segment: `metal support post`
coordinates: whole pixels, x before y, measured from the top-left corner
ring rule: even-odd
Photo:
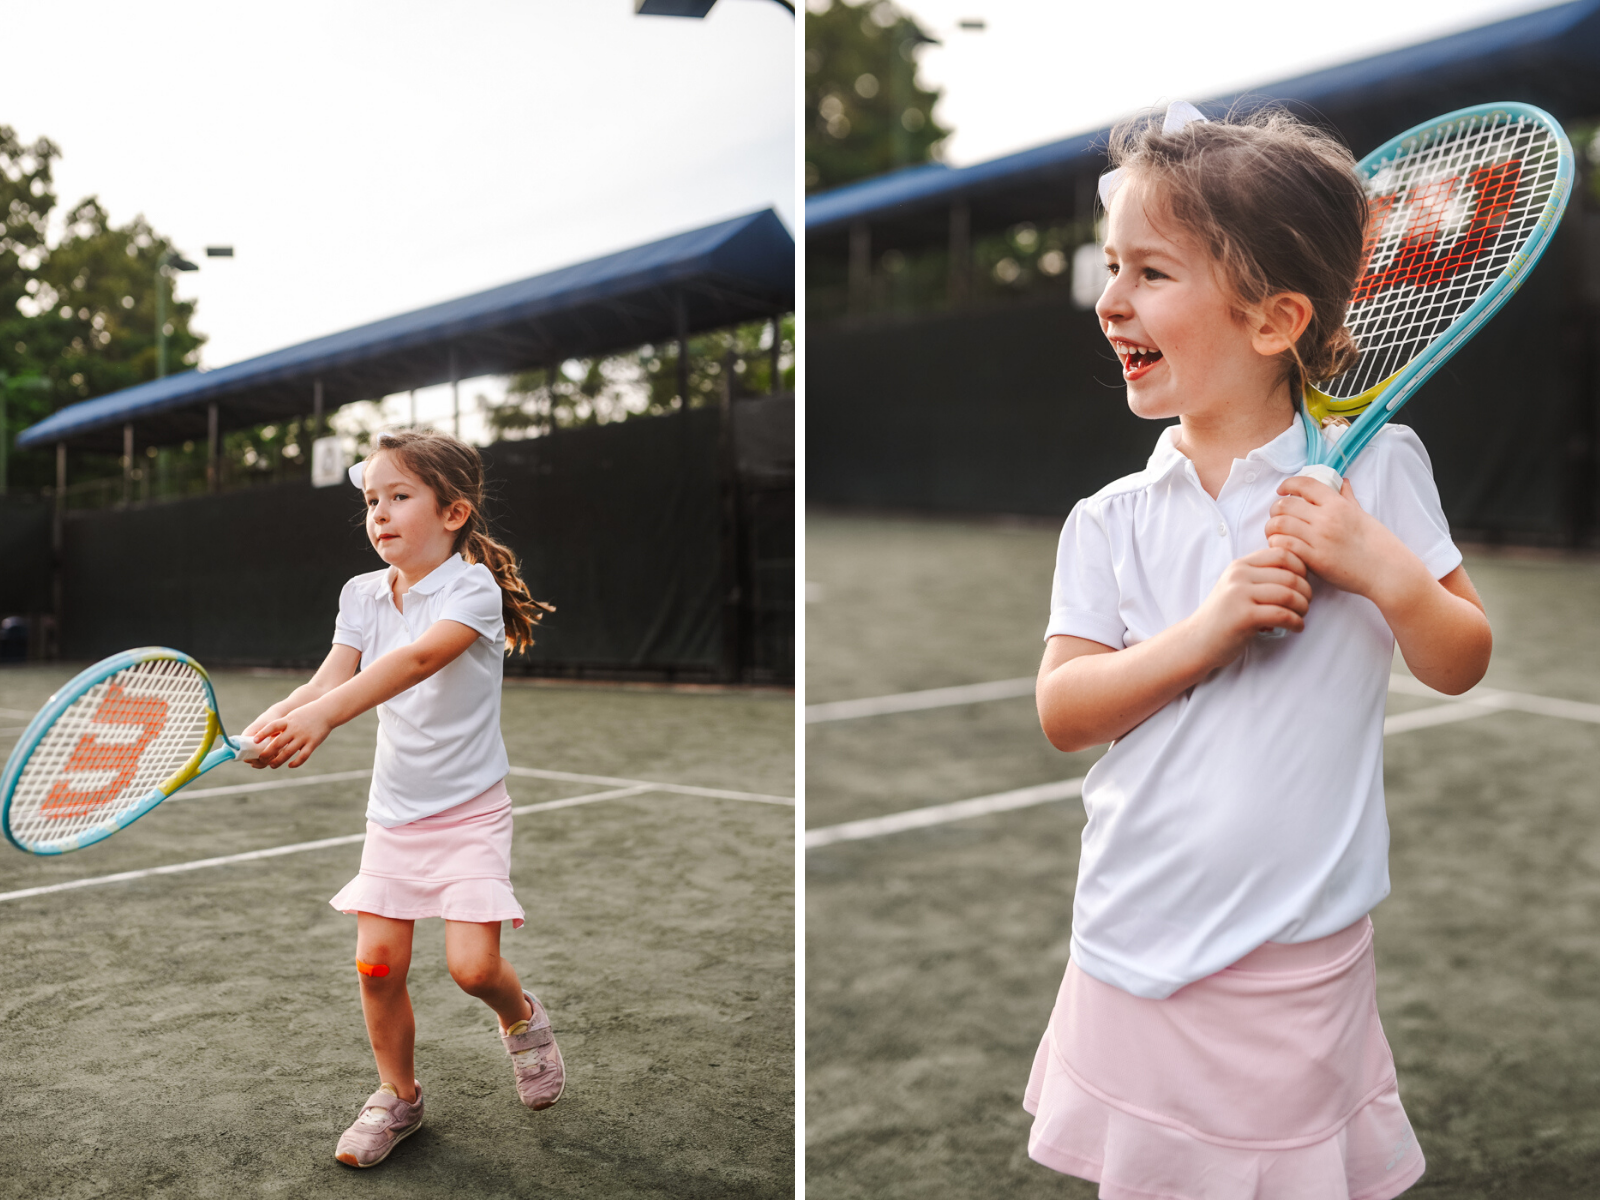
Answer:
[[[770,349],[770,379],[769,394],[776,394],[781,390],[780,383],[781,317],[775,315],[771,320],[772,336],[772,341]]]
[[[123,468],[122,505],[127,506],[131,500],[134,445],[133,427],[132,422],[125,422],[123,429],[123,449],[122,464]]]
[[[460,416],[459,369],[456,349],[452,346],[449,353],[449,357],[452,393],[453,414],[452,433],[455,438],[459,439],[461,435]]]
[[[971,285],[971,257],[970,208],[966,200],[958,200],[951,204],[949,224],[949,259],[948,292],[950,307],[963,308],[970,301]]]
[[[56,442],[56,482],[52,500],[52,601],[54,630],[51,657],[59,657],[63,625],[64,581],[64,514],[66,499],[67,455],[65,442]]]
[[[417,425],[417,416],[416,389],[414,388],[409,391],[409,428],[415,429]]]
[[[324,429],[324,397],[323,384],[320,379],[315,379],[313,385],[313,439],[323,437]]]
[[[686,303],[683,295],[680,291],[676,297],[675,309],[677,352],[676,374],[680,411],[687,415],[690,402],[689,379],[688,320]]]
[[[858,315],[867,312],[870,306],[871,264],[871,239],[870,228],[866,221],[858,219],[851,224],[849,233],[848,288],[847,307],[849,314]]]
[[[207,405],[207,465],[206,474],[208,491],[212,493],[220,492],[220,454],[218,408],[215,401]]]

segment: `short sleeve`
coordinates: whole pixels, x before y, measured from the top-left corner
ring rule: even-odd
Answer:
[[[481,563],[470,566],[447,585],[438,619],[447,619],[466,625],[491,641],[501,638],[504,633],[502,592],[488,568]]]
[[[1113,565],[1112,546],[1101,513],[1087,501],[1080,501],[1070,513],[1060,536],[1052,591],[1051,612],[1045,636],[1066,635],[1083,638],[1118,649],[1124,647],[1127,628],[1120,615],[1120,593]]]
[[[346,582],[341,591],[333,641],[334,645],[345,645],[364,652],[366,648],[366,616],[363,598],[358,587],[361,577],[356,577]]]
[[[1377,455],[1376,504],[1374,515],[1417,555],[1435,579],[1441,579],[1463,563],[1462,555],[1451,539],[1448,522],[1444,514],[1425,447],[1414,431],[1405,425],[1389,425],[1380,435],[1383,454]]]

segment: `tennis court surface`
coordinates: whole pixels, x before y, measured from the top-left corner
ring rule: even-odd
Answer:
[[[554,1108],[536,1114],[520,1106],[491,1011],[456,988],[443,967],[442,922],[419,922],[410,985],[418,1026],[417,1063],[427,1100],[426,1124],[378,1167],[358,1172],[333,1161],[335,1141],[377,1083],[359,1007],[354,958],[355,921],[325,903],[357,870],[376,718],[370,714],[335,732],[304,769],[266,773],[230,763],[101,845],[53,859],[0,851],[0,1197],[777,1197],[793,1192],[794,867],[793,698],[788,693],[509,684],[502,716],[517,815],[512,875],[528,924],[503,938],[503,952],[549,1008],[568,1068],[567,1092]],[[23,667],[0,672],[0,755],[9,752],[23,723],[74,669]],[[305,677],[213,673],[224,722],[234,732]]]
[[[1071,902],[1083,816],[1075,785],[1100,752],[1061,755],[1039,734],[1030,687],[1041,649],[1057,529],[1044,525],[897,520],[810,513],[807,525],[807,1184],[810,1200],[917,1197],[1093,1197],[1095,1188],[1028,1161],[1022,1091],[1068,957]],[[1566,1198],[1596,1195],[1600,1166],[1600,563],[1567,559],[1470,555],[1467,564],[1496,628],[1496,652],[1486,683],[1463,704],[1428,694],[1395,667],[1385,747],[1393,893],[1375,912],[1380,1010],[1399,1068],[1401,1092],[1430,1164],[1411,1196]]]

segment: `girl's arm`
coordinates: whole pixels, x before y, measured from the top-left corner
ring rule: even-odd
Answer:
[[[356,675],[360,661],[360,651],[342,644],[335,644],[311,680],[293,691],[289,696],[266,709],[242,731],[242,735],[253,739],[266,724],[324,695]],[[264,768],[269,765],[257,759],[248,761],[251,767]]]
[[[305,763],[331,730],[430,677],[464,652],[479,636],[477,630],[445,618],[433,624],[418,640],[381,656],[369,668],[284,713],[262,722],[254,737],[271,740],[263,747],[259,761],[264,765],[297,767]]]
[[[1467,691],[1481,680],[1488,666],[1493,638],[1481,601],[1462,566],[1437,581],[1412,550],[1384,525],[1360,508],[1347,479],[1339,495],[1320,483],[1297,476],[1282,484],[1267,525],[1269,544],[1295,553],[1314,571],[1335,586],[1367,597],[1377,606],[1393,632],[1408,667],[1421,682],[1451,696]]]
[[[1049,638],[1036,685],[1036,696],[1042,729],[1053,745],[1064,751],[1075,751],[1119,738],[1175,698],[1239,656],[1260,629],[1273,626],[1302,631],[1311,593],[1302,562],[1290,551],[1269,547],[1234,561],[1221,576],[1208,598],[1193,614],[1146,641],[1120,651],[1088,639],[1059,635]]]

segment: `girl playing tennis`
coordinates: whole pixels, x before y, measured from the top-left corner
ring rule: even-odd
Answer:
[[[415,1023],[406,987],[415,919],[444,918],[448,970],[460,987],[495,1010],[522,1103],[539,1110],[556,1102],[564,1087],[564,1067],[545,1009],[498,951],[502,920],[521,927],[524,915],[508,879],[512,828],[510,802],[503,781],[509,767],[499,725],[503,654],[530,644],[534,625],[550,607],[532,599],[507,548],[489,537],[482,512],[483,474],[477,451],[444,433],[406,432],[380,436],[377,450],[350,473],[365,494],[367,535],[388,568],[352,578],[342,590],[332,650],[312,681],[263,713],[244,732],[264,745],[257,766],[302,766],[333,729],[377,705],[379,728],[360,874],[329,902],[358,916],[357,961],[363,1010],[381,1084],[337,1143],[337,1160],[358,1168],[375,1165],[422,1123],[423,1098],[414,1070]]]
[[[1075,899],[1070,962],[1027,1089],[1031,1157],[1059,1171],[1099,1181],[1102,1198],[1392,1198],[1413,1184],[1425,1166],[1397,1092],[1394,1064],[1377,1016],[1370,911],[1389,892],[1381,746],[1386,690],[1395,643],[1417,679],[1452,695],[1475,685],[1488,667],[1491,629],[1447,530],[1424,447],[1406,427],[1388,425],[1348,471],[1341,493],[1297,474],[1307,459],[1295,402],[1304,381],[1332,378],[1357,358],[1343,318],[1362,265],[1366,201],[1350,155],[1328,137],[1278,112],[1211,123],[1185,104],[1121,130],[1113,138],[1105,252],[1109,276],[1096,313],[1120,361],[1134,413],[1169,420],[1146,467],[1076,505],[1062,532],[1037,698],[1043,731],[1065,751],[1112,742],[1083,785],[1087,819]]]

